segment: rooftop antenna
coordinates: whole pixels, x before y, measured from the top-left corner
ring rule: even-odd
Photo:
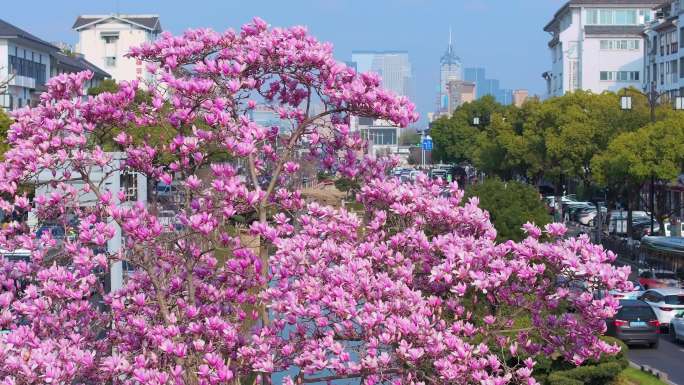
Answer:
[[[448,49],[451,54],[452,51],[452,28],[450,24],[449,29],[449,36]]]

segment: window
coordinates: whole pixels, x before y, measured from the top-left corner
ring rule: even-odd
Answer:
[[[587,9],[586,14],[586,25],[641,25],[651,20],[651,11],[648,9],[615,9],[609,8],[607,9]]]
[[[680,78],[684,78],[684,58],[680,58],[679,67],[679,76]]]
[[[648,320],[657,319],[652,309],[648,306],[644,305],[645,306],[626,306],[621,308],[615,318],[631,321],[639,319],[644,321]]]
[[[120,188],[124,193],[125,197],[124,201],[137,201],[137,174],[129,171],[125,171],[120,174]]]
[[[115,67],[116,65],[116,57],[105,57],[105,65],[108,67]]]
[[[12,55],[8,55],[9,67],[9,72],[15,75],[27,77],[35,79],[37,84],[41,85],[45,83],[46,79],[46,65]]]
[[[669,305],[684,305],[684,295],[668,295],[664,297],[664,302]]]
[[[373,145],[396,145],[397,143],[396,129],[392,128],[372,128],[367,131],[367,139],[372,141]]]
[[[600,71],[600,81],[611,81],[632,82],[636,82],[640,80],[640,75],[639,71]]]
[[[117,42],[119,38],[119,33],[117,32],[103,32],[101,33],[101,37],[107,45],[108,44],[109,44]]]
[[[598,17],[598,10],[596,9],[588,9],[586,13],[586,20],[587,18],[586,24],[591,25],[595,25],[599,24]]]
[[[640,41],[638,40],[626,39],[614,40],[600,40],[600,50],[636,50],[640,49]]]

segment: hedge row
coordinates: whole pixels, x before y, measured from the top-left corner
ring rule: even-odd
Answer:
[[[545,366],[535,377],[542,383],[548,385],[603,385],[608,384],[615,380],[621,371],[628,367],[628,361],[626,357],[627,347],[624,343],[616,339],[608,337],[603,337],[608,343],[617,344],[621,347],[621,352],[614,356],[605,356],[601,360],[588,362],[584,365],[579,367],[571,367],[567,362],[559,361],[547,362]]]

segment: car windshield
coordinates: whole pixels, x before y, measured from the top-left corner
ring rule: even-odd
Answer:
[[[663,279],[676,279],[676,275],[674,273],[666,272],[655,272],[656,278]]]
[[[664,301],[666,304],[673,305],[684,305],[684,294],[680,294],[682,295],[669,295],[664,297]]]
[[[643,320],[651,320],[656,318],[655,314],[650,307],[644,306],[627,306],[621,308],[616,315],[616,318],[629,321],[638,319]]]

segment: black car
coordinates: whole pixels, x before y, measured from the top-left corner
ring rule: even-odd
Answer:
[[[623,341],[627,344],[646,344],[652,348],[657,348],[659,343],[659,336],[660,326],[657,317],[651,308],[646,302],[638,300],[619,300],[620,308],[616,315],[612,318],[606,320],[607,326],[607,330],[606,335],[614,337]]]

